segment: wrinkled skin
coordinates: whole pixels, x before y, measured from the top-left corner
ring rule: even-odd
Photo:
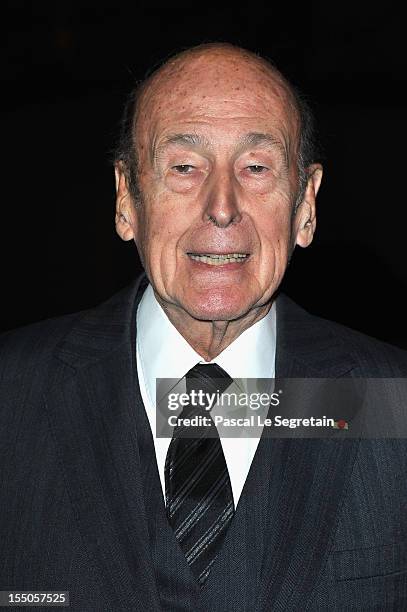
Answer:
[[[143,198],[136,206],[129,193],[124,170],[119,164],[116,168],[117,200],[116,229],[124,240],[135,240],[140,256],[157,298],[170,320],[196,351],[207,361],[215,357],[246,329],[267,314],[295,245],[309,246],[315,230],[315,199],[323,173],[318,163],[308,169],[308,183],[304,197],[294,216],[292,208],[298,193],[297,155],[299,122],[290,91],[282,77],[252,55],[236,48],[221,46],[185,54],[168,63],[153,77],[140,102],[135,138],[139,159],[139,186]],[[215,265],[192,259],[190,254],[236,254],[247,254],[234,263]]]

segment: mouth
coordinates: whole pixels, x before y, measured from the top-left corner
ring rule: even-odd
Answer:
[[[209,265],[216,266],[226,265],[230,264],[239,263],[244,263],[249,258],[250,254],[246,253],[229,253],[225,254],[203,253],[186,253],[192,260]]]

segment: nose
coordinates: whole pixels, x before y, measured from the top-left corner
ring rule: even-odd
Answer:
[[[207,195],[206,203],[204,213],[204,221],[210,220],[218,227],[226,228],[233,223],[238,223],[241,219],[241,214],[238,203],[234,178],[227,170],[221,171],[219,170],[212,176],[209,191]]]

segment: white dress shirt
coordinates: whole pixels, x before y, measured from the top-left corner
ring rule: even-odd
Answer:
[[[189,344],[172,324],[156,299],[151,285],[148,285],[139,304],[137,312],[137,369],[141,393],[153,436],[158,467],[163,493],[165,500],[165,459],[171,439],[156,437],[156,378],[181,379],[193,367],[198,363],[216,363],[221,367],[233,378],[274,378],[275,370],[276,329],[275,303],[270,309],[267,315],[246,330],[211,362],[206,362]],[[235,506],[238,502],[259,442],[259,438],[230,438],[220,437],[230,477]]]

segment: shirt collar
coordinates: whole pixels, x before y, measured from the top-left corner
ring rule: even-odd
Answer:
[[[137,310],[137,348],[146,388],[150,398],[154,401],[157,378],[167,378],[180,379],[194,366],[198,363],[207,363],[187,342],[170,321],[155,297],[151,284],[149,284],[142,297]],[[275,304],[274,302],[267,315],[246,330],[210,363],[216,363],[221,367],[233,378],[274,378],[275,370],[276,324]]]

